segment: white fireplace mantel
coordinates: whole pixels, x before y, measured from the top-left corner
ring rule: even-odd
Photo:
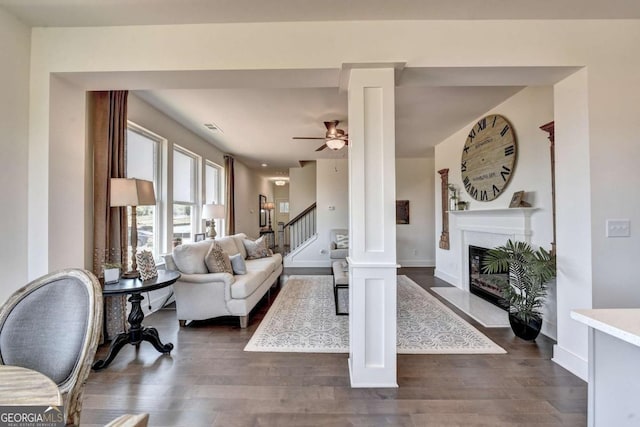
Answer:
[[[468,275],[469,255],[468,249],[470,245],[489,248],[503,245],[509,240],[530,242],[532,233],[531,226],[531,216],[539,208],[501,208],[497,209],[486,209],[450,211],[451,229],[454,233],[452,237],[458,239],[459,246],[460,287],[464,290],[469,291],[469,279]]]

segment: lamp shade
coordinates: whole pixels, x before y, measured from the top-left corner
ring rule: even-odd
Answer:
[[[271,210],[275,208],[275,204],[272,202],[266,202],[264,205],[264,209],[269,210]]]
[[[330,139],[326,141],[326,145],[331,149],[334,150],[338,150],[345,146],[345,141],[342,139],[337,138],[335,139]]]
[[[110,201],[110,206],[114,207],[123,206],[147,206],[156,204],[153,182],[133,178],[129,179],[125,178],[111,178],[110,182],[111,186]]]
[[[205,204],[202,208],[202,217],[205,219],[221,219],[225,218],[225,214],[226,214],[224,205],[216,204]]]

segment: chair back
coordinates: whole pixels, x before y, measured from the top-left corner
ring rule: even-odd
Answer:
[[[65,403],[65,411],[75,424],[75,416],[79,418],[81,393],[95,355],[103,321],[103,310],[101,286],[93,274],[86,270],[68,269],[52,273],[35,280],[14,293],[0,309],[0,363],[28,368],[39,372],[51,378],[59,387]]]

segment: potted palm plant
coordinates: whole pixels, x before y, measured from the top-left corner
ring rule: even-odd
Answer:
[[[545,299],[549,282],[556,274],[555,257],[543,248],[535,250],[527,243],[518,241],[514,242],[509,240],[505,245],[489,250],[484,258],[483,269],[484,273],[493,274],[508,271],[508,279],[497,279],[502,291],[503,297],[509,305],[509,318],[510,324],[516,336],[526,340],[534,340],[538,335],[542,326],[542,316],[540,311]]]

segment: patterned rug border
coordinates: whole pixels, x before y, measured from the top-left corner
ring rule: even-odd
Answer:
[[[487,347],[481,349],[467,348],[460,348],[452,349],[448,348],[410,349],[398,347],[398,354],[503,354],[507,353],[504,349],[496,344],[488,337],[436,298],[405,275],[399,275],[397,283],[403,282],[415,291],[422,295],[433,304],[465,326],[481,336]],[[291,275],[287,281],[274,302],[250,339],[244,350],[250,352],[269,352],[322,353],[336,353],[343,354],[349,352],[348,346],[343,348],[314,347],[310,349],[294,347],[265,347],[257,343],[259,337],[263,334],[263,330],[268,328],[272,320],[277,314],[281,305],[286,303],[286,298],[282,298],[290,281],[298,279],[305,280],[331,280],[332,276],[324,275]],[[338,321],[346,323],[348,328],[348,316],[336,316]]]

